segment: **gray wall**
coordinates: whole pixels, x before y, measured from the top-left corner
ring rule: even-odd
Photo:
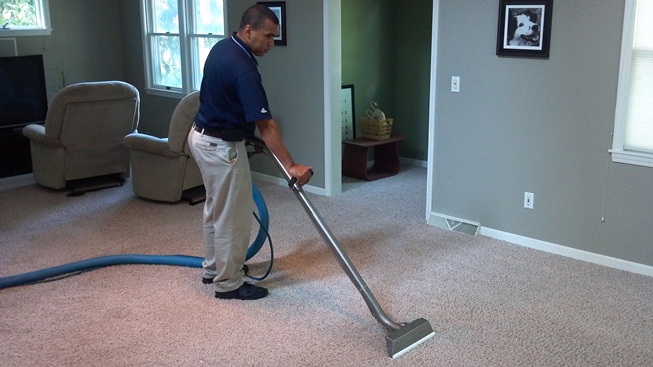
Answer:
[[[49,0],[52,31],[51,36],[26,36],[16,37],[18,55],[43,54],[44,64],[49,99],[64,86],[72,83],[102,80],[123,79],[125,54],[122,45],[121,9],[119,0]]]
[[[145,90],[146,84],[144,66],[144,52],[142,42],[140,8],[140,1],[126,0],[121,0],[122,17],[121,22],[123,29],[122,45],[125,55],[125,69],[124,80],[132,84],[138,88],[141,94],[141,113],[139,127],[140,132],[160,137],[164,137],[168,135],[169,122],[175,107],[178,103],[179,99],[167,97],[163,97],[150,94]]]
[[[307,2],[299,0],[286,0],[287,32],[287,46],[275,46],[268,54],[259,59],[259,67],[268,96],[272,112],[279,125],[286,144],[293,155],[296,161],[313,166],[317,174],[311,182],[315,187],[325,187],[324,113],[323,92],[324,77],[323,68],[322,21],[322,2],[317,0]],[[166,136],[170,117],[179,99],[151,95],[144,91],[145,79],[143,72],[143,51],[141,39],[138,1],[123,0],[123,9],[127,9],[124,16],[132,26],[126,36],[124,42],[127,48],[126,54],[130,56],[126,73],[129,80],[140,88],[142,101],[140,131],[157,136]],[[256,2],[227,0],[227,15],[229,33],[237,30],[243,10]],[[279,172],[268,157],[256,157],[251,160],[252,170],[277,177]]]
[[[66,84],[81,82],[113,79],[126,81],[137,87],[141,94],[141,118],[138,131],[160,137],[167,136],[169,121],[179,99],[150,95],[145,90],[145,78],[144,74],[139,2],[132,0],[50,0],[51,20],[53,31],[51,36],[17,37],[17,46],[19,55],[34,54],[43,54],[46,71],[46,80],[50,98]],[[259,64],[274,116],[280,126],[288,147],[297,161],[312,165],[317,174],[311,183],[317,187],[325,187],[324,105],[323,101],[324,65],[322,29],[322,0],[286,0],[288,46],[277,46],[261,60]],[[231,31],[237,30],[242,12],[256,1],[227,0],[229,27]],[[253,170],[272,175],[279,173],[269,159],[254,158],[252,162]]]
[[[440,1],[434,156],[430,158],[433,170],[431,211],[479,222],[484,227],[647,265],[653,265],[653,227],[651,223],[653,169],[609,162],[608,152],[613,125],[624,0],[605,2],[587,0],[554,1],[551,55],[548,60],[499,58],[495,54],[498,2],[494,0]],[[168,120],[178,100],[145,94],[138,1],[131,0],[49,0],[53,30],[52,36],[17,37],[19,55],[43,53],[50,95],[62,86],[61,70],[68,83],[93,80],[123,79],[139,87],[142,97],[141,131],[166,136]],[[261,70],[271,101],[289,145],[298,160],[316,165],[315,185],[322,185],[324,154],[323,121],[322,0],[288,0],[288,46],[275,48],[261,60]],[[425,15],[415,9],[401,8],[399,24],[422,22]],[[235,28],[244,3],[230,0],[230,28]],[[535,192],[535,210],[522,209],[523,191]],[[461,75],[461,94],[449,93],[450,76]],[[421,32],[400,30],[401,40],[421,42]],[[413,47],[396,45],[399,54],[418,53],[423,47]],[[428,107],[422,101],[427,92],[415,94],[419,111]],[[400,60],[400,69],[429,67]],[[423,149],[420,141],[415,144],[415,158],[420,159]],[[254,162],[260,169],[275,172],[267,163]],[[583,32],[578,32],[578,14],[583,14]],[[397,86],[412,77],[397,74]],[[402,115],[398,102],[403,95],[393,102],[397,116]],[[413,83],[424,84],[420,71]]]
[[[620,53],[624,0],[599,2],[590,0],[555,1],[553,7],[550,59],[499,58],[495,54],[498,2],[494,0],[478,1],[440,1],[438,47],[434,167],[432,211],[478,222],[484,227],[647,265],[653,265],[653,227],[651,217],[653,205],[653,169],[628,165],[611,163],[608,151],[611,147]],[[524,191],[535,193],[534,210],[523,209]],[[461,76],[461,93],[449,93],[451,75]],[[582,14],[582,31],[579,31],[578,14]]]
[[[295,161],[312,166],[316,174],[310,183],[314,186],[325,187],[324,96],[323,7],[321,0],[286,0],[286,17],[287,45],[274,47],[268,54],[258,59],[260,71],[270,104],[271,111],[280,128],[283,138]],[[228,5],[228,22],[231,30],[237,30],[242,12],[256,2],[229,0]],[[257,157],[251,160],[253,170],[271,175],[278,175],[278,170],[267,157]]]

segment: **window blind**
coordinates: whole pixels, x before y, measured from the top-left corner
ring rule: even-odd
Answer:
[[[653,0],[638,0],[637,4],[633,42],[630,84],[625,127],[624,150],[653,154],[653,37],[651,37],[649,20],[653,18]]]

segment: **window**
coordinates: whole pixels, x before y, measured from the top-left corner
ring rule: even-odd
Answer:
[[[223,0],[141,0],[141,7],[147,88],[150,93],[167,96],[175,95],[182,96],[200,88],[204,62],[213,45],[221,39],[225,38],[225,9]]]
[[[49,9],[48,0],[0,0],[0,37],[7,36],[51,35],[51,31],[49,15]]]
[[[653,37],[650,37],[647,21],[653,17],[653,0],[626,0],[623,31],[621,60],[615,119],[615,130],[611,152],[613,161],[653,167],[653,102],[653,47]]]

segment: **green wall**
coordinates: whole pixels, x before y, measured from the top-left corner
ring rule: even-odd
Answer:
[[[371,101],[377,102],[386,115],[394,119],[393,132],[406,135],[406,140],[400,144],[400,153],[402,157],[422,161],[427,161],[427,146],[431,31],[432,13],[432,0],[417,0],[409,2],[394,0],[348,0],[342,2],[342,84],[354,84],[355,96],[355,113],[358,118],[363,117]],[[357,129],[357,137],[361,133]]]

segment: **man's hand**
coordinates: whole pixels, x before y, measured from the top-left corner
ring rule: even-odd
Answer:
[[[296,178],[299,185],[304,185],[309,182],[312,176],[312,167],[307,166],[300,164],[293,164],[287,169],[290,176]]]
[[[267,148],[276,156],[292,178],[296,178],[299,185],[304,185],[310,180],[311,176],[312,167],[307,166],[295,163],[286,148],[279,133],[276,122],[272,119],[268,120],[261,120],[256,122],[257,129],[258,129],[262,139],[266,144]]]

